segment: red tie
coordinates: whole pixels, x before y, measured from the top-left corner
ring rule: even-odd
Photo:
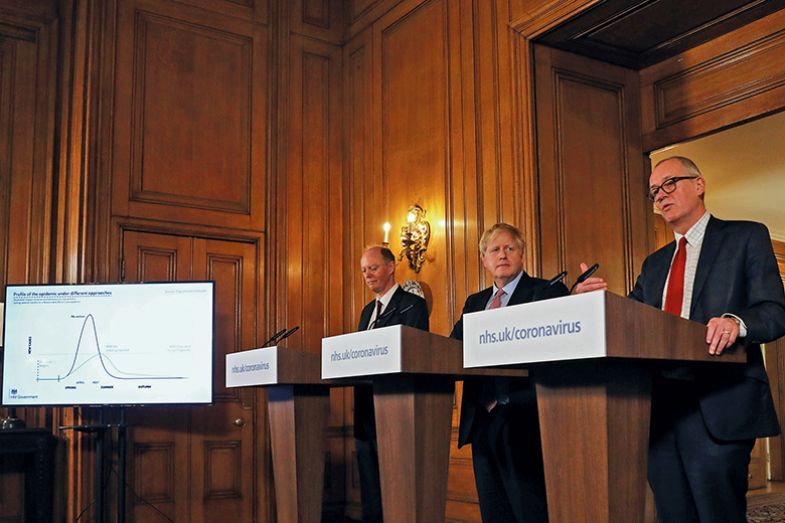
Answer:
[[[682,237],[679,241],[677,251],[671,266],[666,295],[664,311],[679,316],[681,315],[684,291],[684,279],[686,259],[686,237]]]
[[[492,378],[489,380],[484,380],[482,389],[479,400],[489,413],[494,409],[497,404],[497,398],[500,394],[498,389],[504,388],[506,384],[502,383],[503,378]],[[500,308],[502,303],[502,297],[506,294],[504,290],[500,288],[496,293],[488,306],[488,310]]]
[[[493,299],[488,307],[488,309],[494,309],[499,308],[501,307],[502,297],[506,294],[504,290],[500,288],[494,296]]]

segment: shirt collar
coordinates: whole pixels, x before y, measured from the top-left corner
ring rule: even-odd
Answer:
[[[396,291],[399,287],[399,286],[396,282],[385,294],[380,297],[376,297],[377,301],[381,301],[383,305],[383,308],[386,308],[390,301],[391,301],[392,297]]]
[[[701,217],[684,235],[674,232],[676,242],[678,243],[682,237],[686,237],[688,245],[694,246],[700,242],[705,234],[708,223],[711,217],[712,216],[707,210]]]
[[[511,296],[521,279],[524,271],[520,271],[516,277],[513,280],[509,282],[502,288],[507,296]],[[498,288],[494,282],[493,289],[493,296],[498,292]]]

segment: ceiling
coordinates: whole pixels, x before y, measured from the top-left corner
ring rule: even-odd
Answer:
[[[658,150],[651,154],[652,166],[662,159],[676,155],[688,157],[698,165],[706,181],[706,205],[713,215],[725,219],[745,219],[758,221],[767,225],[774,239],[785,242],[785,111],[774,115],[688,142]]]
[[[630,68],[641,69],[708,41],[785,7],[785,2],[766,0],[712,0],[708,1],[676,0],[607,0],[539,37],[537,42]]]

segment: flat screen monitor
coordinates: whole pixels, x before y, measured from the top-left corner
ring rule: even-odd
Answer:
[[[178,282],[168,283],[65,285],[7,285],[4,311],[2,403],[7,406],[195,404],[212,403],[214,282]]]

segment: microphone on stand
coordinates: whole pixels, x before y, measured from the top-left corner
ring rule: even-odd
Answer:
[[[563,271],[551,279],[547,282],[546,286],[552,286],[564,280],[568,273],[568,271]]]
[[[286,332],[286,328],[284,328],[272,335],[266,342],[261,345],[261,347],[265,347],[274,342]]]
[[[595,263],[579,276],[574,283],[570,289],[570,294],[574,290],[576,286],[588,279],[599,268],[599,264]]]
[[[285,332],[277,341],[279,343],[289,337],[301,327],[297,325]]]
[[[539,287],[534,293],[532,301],[536,301],[538,298],[540,292],[546,290],[564,280],[568,273],[567,271],[562,271]]]

